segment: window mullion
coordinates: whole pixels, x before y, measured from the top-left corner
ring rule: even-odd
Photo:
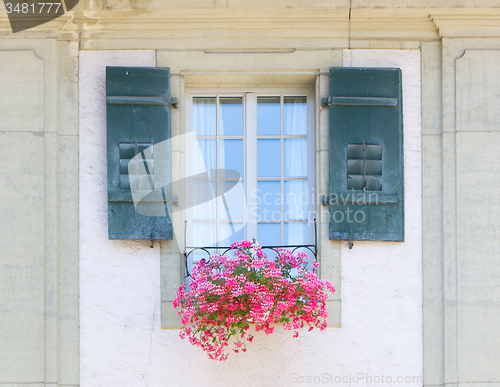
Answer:
[[[315,228],[309,226],[310,222],[317,219],[310,219],[309,214],[316,214],[316,202],[315,198],[316,194],[315,184],[316,178],[316,164],[315,160],[316,156],[315,147],[315,107],[313,101],[314,101],[312,93],[309,93],[307,100],[307,123],[308,127],[307,134],[307,148],[308,152],[307,163],[307,174],[308,172],[307,181],[308,193],[307,197],[308,205],[307,204],[308,214],[307,218],[308,226],[307,239],[308,243],[313,244],[315,241]]]
[[[281,154],[280,161],[281,167],[280,171],[281,175],[280,177],[281,197],[281,219],[280,223],[281,229],[281,245],[285,245],[284,230],[284,220],[285,216],[284,211],[285,211],[284,198],[284,161],[285,157],[284,152],[285,152],[284,145],[284,97],[282,94],[280,97],[280,146]]]
[[[220,148],[219,144],[220,142],[219,138],[220,128],[220,115],[219,94],[216,97],[216,131],[215,135],[216,151],[216,168],[215,191],[215,195],[216,199],[215,204],[215,212],[216,232],[216,236],[217,246],[220,246],[220,218],[219,220],[220,209],[219,207],[221,199],[218,194],[219,194],[219,185],[220,153]]]
[[[245,190],[247,210],[246,213],[247,218],[246,229],[246,238],[250,239],[257,236],[257,217],[256,213],[257,203],[257,130],[257,96],[253,93],[246,93],[244,100],[245,121],[244,136],[245,177]]]
[[[191,95],[188,94],[186,101],[186,118],[187,136],[185,144],[186,149],[193,150],[193,137],[194,133],[193,120],[193,103]],[[184,228],[186,227],[185,233],[186,237],[184,243],[185,246],[193,246],[193,207],[184,208],[185,220]],[[185,188],[186,196],[186,203],[193,203],[193,182],[192,178],[187,178]],[[186,176],[193,176],[193,158],[186,158],[185,171]]]

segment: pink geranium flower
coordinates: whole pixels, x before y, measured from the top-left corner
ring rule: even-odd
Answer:
[[[256,331],[263,331],[268,335],[273,333],[276,324],[280,324],[287,330],[295,330],[293,337],[298,337],[298,329],[305,327],[325,329],[327,313],[326,309],[327,289],[332,293],[336,290],[329,282],[320,280],[315,272],[307,270],[307,257],[304,253],[292,254],[289,250],[278,249],[276,261],[269,260],[258,245],[254,245],[249,241],[242,241],[231,244],[235,257],[215,256],[208,261],[202,261],[193,268],[190,291],[186,291],[186,284],[181,285],[174,303],[185,326],[180,333],[180,338],[188,338],[190,342],[206,351],[210,359],[223,361],[227,360],[230,342],[234,352],[246,352],[245,342],[252,342],[254,337],[248,333],[250,324],[254,324]],[[312,268],[317,269],[320,263],[314,262]]]

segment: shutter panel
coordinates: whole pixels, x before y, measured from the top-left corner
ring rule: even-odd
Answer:
[[[339,240],[363,240],[404,241],[403,121],[402,116],[402,77],[400,69],[386,68],[330,68],[330,97],[327,102],[329,106],[329,120],[330,194],[328,201],[330,208],[330,239]]]
[[[173,230],[167,204],[171,199],[171,158],[169,140],[171,135],[170,120],[170,73],[168,68],[124,67],[106,67],[107,125],[108,199],[108,239],[141,239],[156,240],[173,238]]]

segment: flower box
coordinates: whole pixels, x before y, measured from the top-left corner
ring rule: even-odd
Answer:
[[[235,353],[247,351],[245,343],[253,341],[253,336],[247,332],[252,323],[257,331],[264,331],[267,335],[272,334],[276,325],[282,325],[285,330],[295,330],[294,337],[299,335],[298,329],[306,327],[323,329],[327,327],[325,319],[328,315],[326,309],[327,289],[333,293],[335,289],[329,282],[320,280],[314,271],[307,270],[307,257],[305,253],[294,254],[287,249],[277,249],[277,256],[275,260],[269,260],[259,246],[248,241],[243,241],[232,244],[233,257],[222,255],[212,256],[208,262],[200,261],[194,266],[189,291],[184,283],[178,290],[174,306],[179,308],[179,313],[185,326],[180,333],[181,338],[188,338],[191,344],[201,347],[211,359],[223,361],[227,360],[230,344]],[[315,261],[312,267],[316,268],[320,265]]]

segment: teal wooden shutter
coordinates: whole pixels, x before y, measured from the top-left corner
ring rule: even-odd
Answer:
[[[108,199],[108,239],[141,239],[156,240],[173,238],[173,230],[167,202],[171,200],[171,173],[169,140],[171,135],[170,120],[170,68],[125,67],[106,67],[107,125]],[[134,173],[130,174],[130,164],[134,166]]]
[[[330,97],[323,103],[329,105],[329,156],[330,164],[329,183],[330,195],[324,203],[330,206],[330,221],[329,238],[335,240],[363,240],[404,241],[404,206],[402,80],[401,70],[394,68],[330,68]]]

